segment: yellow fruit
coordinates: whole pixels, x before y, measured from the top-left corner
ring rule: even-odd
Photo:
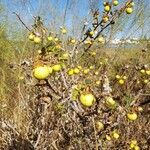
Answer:
[[[137,114],[135,113],[128,113],[127,116],[128,119],[133,121],[137,119]]]
[[[128,7],[133,7],[134,6],[134,2],[127,2],[126,5]]]
[[[75,38],[74,40],[73,38],[70,42],[73,44],[77,43],[76,42]]]
[[[146,73],[148,75],[150,75],[150,70],[147,70]]]
[[[95,75],[98,75],[100,73],[97,71],[96,70]]]
[[[49,75],[49,68],[46,66],[39,66],[41,67],[37,67],[33,70],[33,74],[35,78],[42,80],[42,79],[46,79]]]
[[[64,53],[62,56],[63,59],[67,60],[69,58],[69,54],[68,53]]]
[[[56,41],[54,42],[58,42],[59,39],[57,38],[53,39]]]
[[[119,138],[119,134],[117,132],[113,132],[113,135],[112,133],[113,138],[118,139]]]
[[[144,84],[146,84],[150,81],[147,79],[146,79],[144,80]]]
[[[100,65],[104,64],[102,63],[104,62],[100,62]]]
[[[106,135],[106,138],[109,142],[111,139],[112,138],[108,135]]]
[[[113,99],[112,97],[107,97],[105,102],[107,102],[105,103],[109,106],[114,106],[116,103]]]
[[[134,150],[140,150],[140,147],[136,145],[134,146]]]
[[[78,69],[82,69],[82,66],[77,66]]]
[[[137,146],[137,141],[136,140],[132,140],[130,144],[130,148],[133,149],[135,149]],[[137,150],[138,150],[138,149],[137,148]]]
[[[59,44],[54,47],[57,49],[61,49],[62,48],[60,44]]]
[[[89,69],[85,69],[83,72],[84,74],[88,74],[89,73]]]
[[[41,42],[41,38],[36,36],[35,38],[34,36],[34,43],[39,44]]]
[[[19,80],[23,80],[24,78],[24,76],[19,76]]]
[[[38,50],[38,54],[41,54],[43,52],[40,50]]]
[[[92,44],[91,40],[87,40],[83,42],[87,45],[91,45]]]
[[[96,55],[96,52],[92,52],[91,55],[94,56]]]
[[[29,38],[29,40],[33,41],[35,36],[33,33],[31,33],[28,38]]]
[[[108,58],[105,58],[104,61],[107,62],[108,62]]]
[[[77,68],[75,68],[74,71],[75,74],[77,74],[81,71]]]
[[[104,19],[102,19],[105,24],[109,19],[106,15],[105,17],[102,18]]]
[[[52,74],[53,70],[52,67],[49,66],[48,68],[49,70],[49,74]]]
[[[48,41],[52,41],[53,39],[54,38],[50,36],[46,39],[48,39]]]
[[[89,107],[93,105],[95,101],[95,97],[91,94],[87,94],[83,95],[85,94],[81,94],[80,98],[80,102],[85,106]]]
[[[121,78],[120,75],[116,75],[116,79],[120,79]]]
[[[123,76],[123,79],[126,80],[128,78],[125,76]]]
[[[137,80],[137,84],[140,84],[140,82],[141,81]]]
[[[123,83],[124,85],[124,80],[122,79],[121,79],[117,82],[122,85]]]
[[[113,5],[116,6],[119,4],[118,0],[114,0]]]
[[[55,77],[56,82],[59,78],[60,77]]]
[[[130,5],[132,8],[134,6],[134,2],[131,2]]]
[[[140,105],[138,108],[139,113],[140,112],[144,111],[143,110],[143,109]]]
[[[103,129],[104,128],[104,124],[102,122],[98,121],[96,123],[96,127],[98,130],[99,131]]]
[[[71,68],[68,72],[68,75],[73,75],[74,74],[74,70],[72,69]]]
[[[103,37],[99,37],[98,40],[98,42],[103,43],[105,43],[105,39]]]
[[[61,70],[61,65],[59,64],[55,65],[51,68],[55,71],[56,71],[56,72]]]
[[[136,140],[132,140],[131,143],[135,145],[137,145],[137,141]]]
[[[103,4],[105,7],[107,3],[105,2]]]
[[[61,63],[61,67],[64,68],[67,66],[63,63]]]
[[[92,70],[93,68],[94,70],[94,66],[93,66],[88,67]]]
[[[68,31],[64,28],[61,30],[62,34],[66,34],[67,32]]]
[[[94,35],[94,31],[90,31],[89,33],[92,37]]]
[[[99,85],[100,85],[100,81],[96,81],[96,84]]]
[[[104,8],[105,11],[108,12],[110,11],[110,6],[108,5],[107,4]]]
[[[126,12],[127,14],[131,14],[133,11],[134,10],[130,7],[128,7],[127,9],[126,7]]]
[[[130,147],[132,150],[135,146],[133,143],[130,143]]]
[[[145,70],[143,69],[139,71],[143,74],[145,73]]]

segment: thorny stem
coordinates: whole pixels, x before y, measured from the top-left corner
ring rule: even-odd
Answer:
[[[98,150],[98,145],[97,138],[96,133],[97,135],[96,131],[95,122],[94,118],[92,118],[93,126],[94,128],[95,140],[96,141],[95,150]]]
[[[132,2],[132,0],[128,0],[122,8],[121,8],[116,12],[114,14],[111,19],[111,20],[106,26],[101,28],[101,29],[98,33],[94,39],[94,41],[98,38],[103,31],[105,29],[112,24],[112,20],[113,21],[122,14],[127,6],[126,4]],[[82,57],[86,51],[87,52],[89,49],[90,47],[91,49],[92,43],[88,48],[84,49],[84,53],[80,56]],[[94,31],[102,24],[102,21],[100,21],[96,27],[95,26]],[[87,35],[79,44],[83,43],[88,37]],[[113,3],[113,1],[115,0],[112,0],[112,5]]]
[[[22,20],[20,16],[15,12],[12,13],[15,14],[19,20],[24,26],[27,30],[31,31],[27,26]]]

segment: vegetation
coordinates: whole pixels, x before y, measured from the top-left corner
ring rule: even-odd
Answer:
[[[59,150],[63,149],[74,150],[83,149],[92,150],[118,150],[148,150],[150,147],[150,109],[150,62],[149,37],[142,32],[142,36],[138,39],[136,44],[128,45],[127,40],[133,41],[125,36],[124,43],[113,45],[111,42],[121,30],[121,28],[125,28],[123,17],[126,21],[134,15],[134,7],[141,10],[143,6],[139,3],[135,3],[131,0],[128,0],[121,3],[117,0],[107,1],[102,4],[103,14],[97,8],[97,1],[89,1],[90,19],[92,22],[88,26],[85,21],[80,28],[81,23],[79,23],[79,30],[73,27],[71,32],[64,24],[70,2],[67,0],[63,20],[63,26],[49,29],[40,16],[34,17],[34,23],[32,27],[28,27],[20,15],[15,12],[13,14],[24,28],[24,29],[18,27],[13,35],[10,35],[10,31],[9,20],[2,19],[0,26],[0,74],[1,78],[0,83],[0,96],[1,108],[0,149],[5,150],[54,150]],[[5,17],[5,9],[0,9],[0,13]],[[59,22],[59,18],[56,17],[54,21]],[[71,5],[75,6],[75,1],[72,1]],[[74,32],[74,30],[77,30],[77,37]],[[24,6],[26,1],[21,1]],[[2,8],[6,8],[1,4]],[[137,25],[137,21],[133,22]],[[22,35],[18,34],[19,31]]]

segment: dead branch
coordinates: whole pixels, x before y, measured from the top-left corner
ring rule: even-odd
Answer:
[[[22,20],[20,16],[15,12],[12,13],[15,14],[19,20],[27,30],[31,31],[27,26]]]

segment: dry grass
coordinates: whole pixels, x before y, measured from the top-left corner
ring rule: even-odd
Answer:
[[[115,52],[110,50],[108,51],[98,49],[96,57],[88,54],[80,62],[83,68],[87,68],[95,64],[95,69],[90,71],[88,75],[81,73],[72,77],[67,76],[67,69],[70,68],[70,64],[66,62],[66,67],[59,73],[53,74],[47,81],[39,82],[32,78],[32,68],[33,62],[28,58],[29,65],[25,63],[20,66],[16,66],[12,68],[8,65],[3,65],[1,72],[2,77],[1,84],[1,124],[2,122],[1,135],[2,149],[15,149],[19,150],[38,149],[86,149],[125,149],[129,149],[129,144],[132,139],[136,139],[141,149],[146,150],[150,148],[148,146],[150,141],[149,132],[150,134],[149,109],[149,104],[142,105],[142,103],[148,100],[150,96],[149,97],[150,84],[144,85],[143,80],[146,76],[142,76],[139,71],[145,64],[149,65],[149,52],[144,53],[140,51],[121,51]],[[75,86],[79,86],[82,85],[80,91],[89,86],[96,98],[96,102],[92,107],[88,108],[81,105],[78,97],[79,95],[75,91]],[[117,103],[117,107],[113,109],[106,106],[105,101],[105,95],[104,90],[105,78],[108,78],[112,92],[108,94],[111,95]],[[112,130],[116,130],[119,132],[120,138],[116,140],[112,138],[109,142],[106,138],[106,135],[111,135]],[[122,75],[126,75],[127,79],[124,85],[119,85],[115,77],[116,74]],[[127,119],[126,114],[131,111],[138,113],[138,119],[132,122]],[[58,59],[53,59],[53,54],[46,56],[45,63],[53,64],[58,63]],[[104,129],[100,131],[94,126],[98,120],[104,123]],[[144,108],[142,112],[138,112],[136,108],[140,105]],[[100,81],[100,86],[94,83],[98,80]],[[99,76],[94,74],[95,70],[99,72]],[[99,62],[103,62],[100,66]],[[75,92],[76,96],[72,95]]]

